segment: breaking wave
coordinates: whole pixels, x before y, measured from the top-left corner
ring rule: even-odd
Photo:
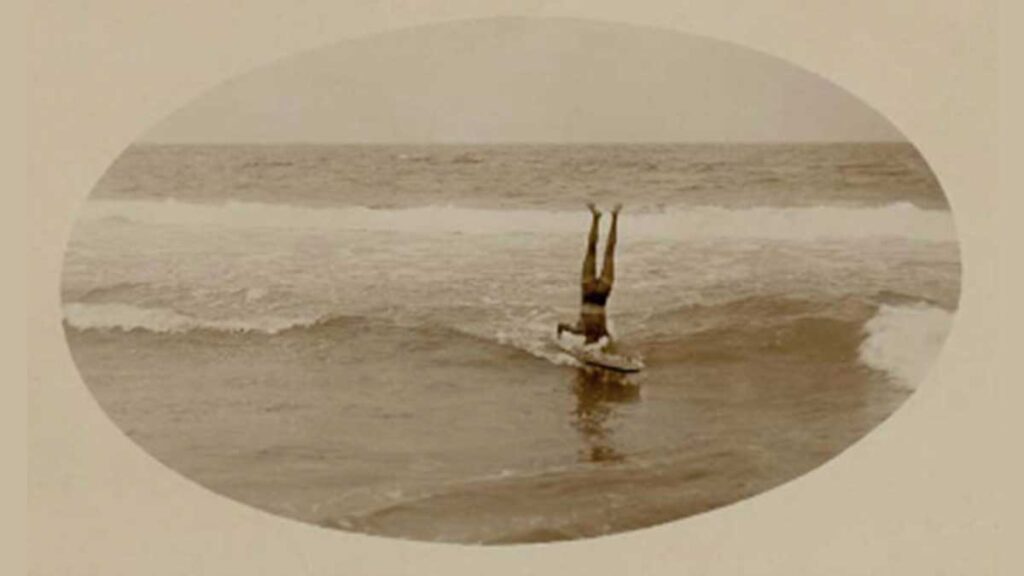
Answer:
[[[953,312],[924,302],[892,304],[853,299],[847,302],[818,303],[782,298],[752,298],[708,306],[695,305],[659,314],[651,325],[629,329],[622,336],[632,350],[647,358],[649,366],[694,362],[733,362],[752,357],[780,357],[795,356],[829,362],[857,362],[885,373],[902,386],[913,388],[922,380],[937,357],[951,327]],[[64,308],[66,325],[80,331],[136,331],[187,336],[191,332],[206,332],[275,335],[307,333],[311,330],[353,329],[346,317],[288,318],[269,316],[240,319],[201,319],[166,308],[148,308],[116,303],[68,303]],[[554,318],[544,315],[519,324],[493,325],[472,329],[430,324],[415,325],[416,334],[444,346],[458,346],[465,337],[516,350],[558,365],[576,366],[576,362],[555,344],[553,337]],[[395,323],[382,318],[376,325],[396,327]],[[374,329],[372,325],[363,322],[358,330]]]
[[[860,358],[864,364],[888,373],[904,386],[915,388],[925,377],[939,354],[951,327],[953,314],[943,309],[921,303],[913,305],[882,305],[875,316],[865,324],[864,329],[867,336],[859,348]]]

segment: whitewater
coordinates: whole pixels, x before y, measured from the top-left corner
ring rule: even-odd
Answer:
[[[432,206],[398,209],[378,209],[362,206],[327,208],[231,201],[218,204],[197,204],[168,200],[162,201],[99,200],[88,203],[82,210],[83,221],[122,221],[151,225],[216,226],[220,228],[288,228],[308,230],[350,230],[417,233],[487,235],[516,233],[578,235],[580,211],[518,210],[492,210],[445,206]],[[630,206],[630,213],[623,217],[630,222],[632,238],[686,240],[709,238],[737,239],[741,238],[811,240],[815,239],[896,238],[935,241],[951,241],[955,239],[950,213],[944,210],[922,209],[908,203],[896,203],[875,207],[761,207],[734,209],[712,206],[681,206],[656,209],[642,206]]]

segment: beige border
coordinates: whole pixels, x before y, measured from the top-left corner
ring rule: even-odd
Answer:
[[[1003,289],[1017,255],[1006,249],[1012,222],[996,191],[996,20],[993,2],[946,0],[865,0],[861,2],[617,0],[533,1],[405,0],[378,3],[330,0],[235,2],[141,2],[137,0],[54,1],[37,3],[32,26],[30,168],[29,427],[32,573],[40,575],[119,574],[432,574],[436,573],[559,574],[1010,574],[1011,530],[1005,508],[1020,499],[1011,480],[1020,452],[1019,387],[1007,319],[1012,293]],[[791,60],[844,86],[882,111],[922,150],[946,188],[957,218],[965,264],[963,301],[953,333],[929,380],[896,416],[836,460],[779,489],[709,514],[639,532],[567,544],[498,548],[413,544],[328,531],[267,515],[214,495],[161,466],[125,438],[100,411],[77,376],[60,333],[57,288],[63,246],[75,209],[119,151],[165,113],[224,79],[261,63],[339,39],[399,26],[497,14],[571,16],[669,27],[729,40]]]
[[[0,216],[0,228],[3,232],[3,261],[11,280],[0,283],[4,329],[0,343],[0,364],[3,368],[3,383],[0,404],[3,408],[3,429],[1,449],[5,455],[5,472],[1,474],[4,514],[0,529],[0,570],[12,574],[24,573],[27,566],[27,547],[25,526],[27,517],[27,480],[24,469],[27,451],[27,388],[23,386],[26,373],[27,346],[25,327],[26,268],[25,233],[26,196],[21,193],[27,189],[27,153],[23,138],[27,129],[26,109],[27,101],[23,80],[27,77],[27,60],[22,57],[28,34],[21,15],[26,12],[19,3],[8,11],[1,35],[0,62],[6,81],[0,84],[0,107],[5,134],[11,137],[10,141],[0,137],[0,173],[4,203],[0,215],[12,215],[14,222]]]

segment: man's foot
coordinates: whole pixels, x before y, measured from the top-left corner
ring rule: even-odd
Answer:
[[[593,202],[588,202],[586,205],[589,210],[594,217],[600,217],[601,213]]]
[[[613,208],[612,210],[612,214],[614,215],[618,215],[622,208],[623,207],[621,203],[617,203]]]

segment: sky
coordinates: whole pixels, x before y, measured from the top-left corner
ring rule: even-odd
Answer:
[[[623,25],[559,19],[503,18],[458,22],[408,29],[340,43],[287,58],[230,80],[179,109],[142,135],[142,141],[185,143],[292,143],[682,142],[884,141],[905,139],[884,117],[860,100],[825,79],[779,59],[729,43],[679,33]]]

